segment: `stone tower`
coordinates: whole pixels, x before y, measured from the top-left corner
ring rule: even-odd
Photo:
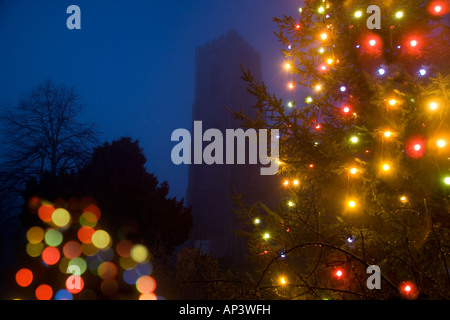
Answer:
[[[194,222],[191,240],[195,246],[217,258],[229,259],[234,262],[240,261],[244,255],[246,246],[244,240],[233,234],[235,213],[233,213],[231,196],[234,190],[242,194],[247,201],[262,200],[274,178],[260,175],[260,165],[190,165],[187,198],[187,204],[192,207]],[[241,63],[245,69],[250,69],[256,81],[261,81],[261,61],[260,54],[247,43],[236,31],[233,30],[219,38],[197,48],[196,55],[195,100],[193,104],[193,121],[203,121],[203,132],[211,128],[215,128],[221,130],[225,138],[225,130],[239,128],[239,122],[235,120],[227,109],[238,111],[242,110],[250,115],[254,112],[251,107],[256,102],[256,98],[247,91],[247,83],[241,79],[242,74]]]

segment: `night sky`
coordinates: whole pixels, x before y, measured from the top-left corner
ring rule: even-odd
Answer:
[[[234,29],[261,53],[264,79],[273,92],[285,94],[285,75],[280,67],[283,61],[280,44],[273,33],[277,27],[272,21],[273,16],[296,15],[301,4],[300,0],[179,0],[173,1],[111,0],[0,0],[0,106],[14,106],[22,93],[27,93],[45,79],[51,79],[56,83],[75,87],[85,106],[80,120],[97,122],[101,143],[125,136],[129,136],[140,141],[148,160],[148,170],[156,175],[161,181],[169,181],[172,196],[185,197],[188,167],[184,166],[177,167],[171,163],[170,152],[174,144],[170,140],[172,132],[179,128],[191,128],[191,111],[194,95],[195,48]],[[82,30],[67,30],[67,7],[74,4],[81,8]]]

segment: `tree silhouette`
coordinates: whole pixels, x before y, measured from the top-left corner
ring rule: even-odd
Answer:
[[[23,96],[15,108],[6,110],[0,119],[2,125],[5,159],[3,166],[3,173],[1,174],[3,191],[16,194],[21,192],[25,182],[33,178],[39,179],[46,171],[56,178],[61,173],[79,169],[90,157],[92,148],[96,141],[96,136],[93,124],[80,123],[77,118],[81,110],[80,100],[74,89],[54,84],[51,80],[46,80],[29,93]]]
[[[166,255],[172,253],[174,248],[187,240],[192,224],[192,216],[190,210],[184,206],[184,201],[168,197],[169,191],[169,186],[167,182],[159,183],[158,179],[145,168],[146,160],[138,141],[133,141],[129,138],[124,138],[110,143],[106,143],[102,146],[95,149],[89,162],[77,173],[70,173],[62,174],[57,180],[51,174],[45,175],[38,183],[35,179],[28,183],[24,198],[26,202],[34,196],[51,201],[63,199],[90,197],[96,201],[102,212],[102,222],[106,230],[122,239],[126,239],[146,244],[156,254]],[[25,216],[33,217],[25,211]]]

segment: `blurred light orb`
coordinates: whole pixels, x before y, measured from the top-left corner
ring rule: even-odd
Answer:
[[[82,249],[81,244],[75,241],[68,241],[63,247],[63,252],[64,256],[68,259],[74,259],[80,256],[82,252]]]
[[[96,230],[92,236],[92,242],[96,248],[97,247],[99,249],[103,249],[107,248],[110,244],[111,243],[111,239],[109,235],[106,231],[102,230]]]
[[[156,288],[156,281],[150,276],[143,276],[139,278],[136,283],[136,287],[139,292],[143,294],[153,293]]]
[[[45,234],[45,231],[41,228],[36,226],[31,228],[27,231],[27,232],[26,236],[29,243],[34,244],[38,244],[42,242],[44,238]]]
[[[151,275],[153,271],[153,267],[152,263],[148,262],[143,263],[139,264],[138,264],[135,269],[138,275],[139,274],[141,276],[146,276]]]
[[[38,286],[35,291],[35,296],[37,299],[38,300],[51,300],[51,299],[53,295],[53,290],[50,286],[46,284],[41,284],[43,285]]]
[[[42,253],[42,258],[43,262],[50,266],[57,264],[61,258],[60,253],[58,249],[54,247],[48,247],[44,249]]]
[[[130,253],[133,246],[133,243],[130,241],[124,240],[120,240],[116,246],[116,250],[117,254],[121,257],[130,257]]]
[[[61,227],[65,227],[70,224],[71,218],[71,217],[68,211],[62,208],[59,208],[55,210],[52,215],[52,222],[57,226],[63,228]]]
[[[55,294],[55,300],[59,300],[72,301],[73,299],[73,295],[68,290],[62,289]]]
[[[98,274],[102,279],[107,280],[114,280],[118,273],[118,271],[117,267],[114,263],[110,262],[103,262],[98,268]]]
[[[85,284],[83,278],[79,275],[72,275],[68,277],[65,284],[66,285],[66,289],[72,294],[77,294],[81,292],[84,288]]]
[[[80,257],[78,257],[69,261],[68,266],[69,267],[74,266],[79,270],[79,274],[76,275],[80,275],[84,274],[87,269],[87,264],[84,258]]]
[[[38,215],[41,220],[48,223],[52,222],[52,215],[55,210],[55,209],[52,205],[48,204],[45,204],[38,208]]]
[[[34,258],[39,257],[42,253],[44,249],[44,244],[41,242],[36,244],[28,243],[26,247],[26,251],[29,256]]]
[[[89,227],[82,227],[78,230],[77,235],[79,240],[84,244],[88,244],[92,243],[92,237],[95,232],[95,231],[93,228]]]
[[[45,234],[44,238],[47,245],[51,246],[52,247],[57,247],[62,243],[63,239],[63,234],[59,231],[55,229],[49,229]]]
[[[23,268],[16,273],[15,278],[17,284],[21,287],[27,287],[32,283],[33,279],[33,274],[31,270],[26,268]]]
[[[154,293],[147,293],[145,294],[141,294],[139,298],[139,300],[148,300],[146,301],[158,300],[157,297]]]
[[[132,258],[135,262],[140,263],[146,261],[148,258],[149,260],[149,254],[148,250],[144,245],[140,244],[135,244],[131,250],[130,254]]]

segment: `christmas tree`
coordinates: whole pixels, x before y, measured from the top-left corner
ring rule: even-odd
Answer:
[[[278,37],[281,43],[288,80],[286,87],[289,99],[282,99],[270,93],[265,84],[254,82],[251,71],[243,69],[249,91],[257,97],[257,116],[253,118],[238,112],[233,114],[247,127],[280,130],[279,182],[283,187],[283,198],[279,206],[271,209],[262,201],[248,208],[236,197],[236,213],[249,241],[249,253],[255,267],[252,297],[277,299],[450,299],[449,229],[450,225],[450,152],[449,108],[450,84],[450,55],[447,49],[449,34],[445,19],[450,6],[445,1],[361,1],[307,0],[295,15],[274,19],[279,27]]]

